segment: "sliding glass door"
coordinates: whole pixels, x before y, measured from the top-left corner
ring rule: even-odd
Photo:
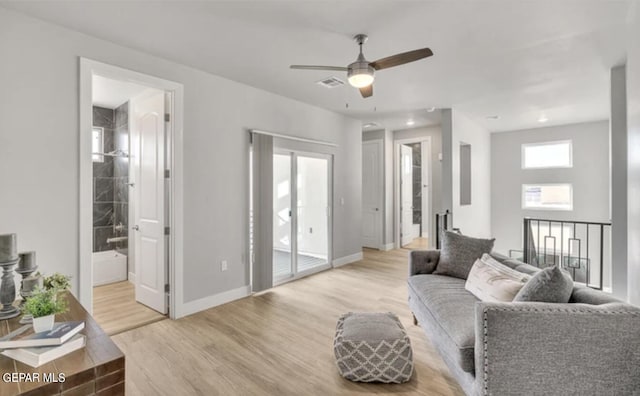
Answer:
[[[274,193],[273,252],[273,276],[275,284],[330,267],[330,192],[331,181],[330,156],[286,151],[275,151],[273,166]]]
[[[299,155],[297,159],[297,228],[297,252],[296,259],[298,272],[302,272],[328,263],[328,237],[329,233],[328,224],[329,219],[328,214],[329,207],[328,200],[329,161],[325,158],[306,157]]]
[[[273,189],[273,258],[273,276],[274,280],[288,276],[293,270],[292,261],[292,256],[293,248],[291,235],[292,221],[292,210],[291,171],[292,160],[290,154],[279,154],[274,154],[273,169],[273,180],[274,184]]]

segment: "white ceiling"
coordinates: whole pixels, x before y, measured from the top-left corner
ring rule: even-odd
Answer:
[[[405,111],[390,112],[388,113],[375,111],[375,114],[365,115],[365,120],[364,125],[375,123],[376,125],[364,129],[366,130],[374,130],[384,128],[391,130],[397,130],[420,127],[438,125],[441,123],[441,110],[432,108],[431,110],[420,109]]]
[[[92,97],[93,105],[111,109],[115,109],[132,98],[140,94],[149,89],[149,88],[129,82],[113,80],[100,76],[94,75],[92,78]]]
[[[358,118],[365,123],[383,116],[389,125],[400,125],[415,113],[431,107],[459,109],[493,131],[500,131],[541,126],[536,120],[543,115],[550,119],[545,125],[559,124],[608,118],[609,68],[625,60],[625,26],[629,0],[495,0],[393,1],[389,0],[293,1],[182,1],[164,2],[142,1],[0,1],[1,5],[95,36],[179,62],[256,87]],[[289,70],[289,64],[319,64],[344,66],[356,59],[357,47],[350,37],[357,33],[367,33],[370,38],[365,47],[365,56],[371,60],[422,47],[430,47],[436,55],[431,58],[377,73],[373,98],[362,99],[356,90],[348,86],[332,89],[324,88],[314,83],[333,72]],[[485,119],[493,115],[501,116],[498,120]]]

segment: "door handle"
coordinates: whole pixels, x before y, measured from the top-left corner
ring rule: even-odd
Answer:
[[[138,225],[134,225],[133,227],[132,225],[132,229],[136,231],[139,231],[139,227]]]

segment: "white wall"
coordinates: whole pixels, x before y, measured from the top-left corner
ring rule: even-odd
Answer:
[[[635,1],[632,8],[631,22],[628,27],[627,82],[627,107],[628,147],[628,280],[628,299],[632,303],[640,306],[640,45],[638,39],[640,35],[640,1]]]
[[[441,125],[442,137],[442,159],[441,163],[442,171],[442,207],[443,211],[452,210],[453,203],[452,190],[452,149],[453,127],[453,109],[441,109],[441,117],[442,121]]]
[[[622,65],[611,69],[610,76],[610,117],[609,128],[610,150],[610,191],[611,235],[612,289],[615,296],[626,301],[628,293],[627,289],[628,259],[627,251],[628,247],[627,200],[628,196],[627,183],[627,168],[628,164],[627,153],[627,108],[626,85],[626,67]]]
[[[608,121],[565,125],[491,134],[491,187],[492,195],[491,215],[492,233],[496,239],[494,250],[507,254],[510,249],[522,250],[523,217],[550,219],[604,222],[609,222],[609,128]],[[556,140],[571,140],[573,148],[573,167],[558,169],[521,169],[521,144],[554,141]],[[573,183],[573,211],[522,210],[522,185],[536,183]]]
[[[458,110],[452,109],[451,114],[452,127],[451,140],[451,192],[453,220],[453,227],[459,228],[463,234],[475,237],[492,238],[491,229],[491,140],[489,131],[476,124]],[[460,143],[471,145],[471,168],[472,172],[471,185],[471,205],[460,205]],[[445,131],[443,127],[443,141]],[[443,112],[443,120],[446,113]],[[443,178],[448,177],[443,174]]]
[[[0,85],[3,93],[0,99],[0,180],[2,184],[0,199],[0,233],[18,232],[19,250],[36,250],[42,272],[59,271],[73,276],[76,292],[79,265],[90,265],[78,262],[79,161],[78,157],[79,57],[85,57],[171,80],[184,85],[184,301],[188,302],[249,285],[249,270],[246,253],[248,197],[248,126],[337,143],[334,162],[336,178],[334,195],[345,199],[344,206],[338,200],[334,208],[334,258],[361,253],[360,236],[361,196],[361,149],[360,122],[337,114],[101,40],[0,8]],[[221,259],[229,260],[229,271],[219,272]]]
[[[394,174],[393,157],[394,147],[393,140],[394,132],[387,129],[384,132],[384,146],[383,150],[385,159],[384,166],[384,183],[385,187],[384,196],[384,235],[384,243],[387,249],[394,247],[395,240],[394,233],[394,223],[395,219],[394,208],[394,193],[393,189],[394,181]]]

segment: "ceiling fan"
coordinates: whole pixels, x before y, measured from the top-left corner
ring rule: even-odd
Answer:
[[[373,95],[373,88],[374,74],[376,70],[386,69],[419,60],[433,55],[433,52],[428,48],[419,49],[398,54],[370,62],[366,60],[362,52],[362,47],[369,37],[364,34],[359,34],[353,37],[361,49],[356,61],[350,64],[346,67],[332,66],[302,65],[291,65],[290,69],[313,70],[346,71],[349,83],[353,86],[359,89],[363,99]]]

